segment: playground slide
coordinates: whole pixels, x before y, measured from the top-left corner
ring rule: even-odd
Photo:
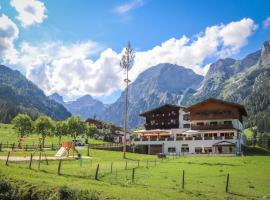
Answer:
[[[56,152],[55,157],[62,157],[64,154],[66,150],[66,148],[65,147],[61,147],[57,153]]]

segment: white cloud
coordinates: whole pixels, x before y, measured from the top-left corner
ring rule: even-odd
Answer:
[[[43,2],[36,0],[11,0],[11,6],[12,6],[16,9],[19,14],[20,15],[16,18],[22,23],[22,26],[27,27],[33,24],[35,24],[42,23],[45,18],[47,18],[47,15],[45,14],[46,8]]]
[[[14,43],[17,38],[18,38],[19,32],[18,28],[16,25],[10,18],[3,14],[4,15],[0,16],[0,57],[4,58],[5,61],[11,62],[12,59],[15,55],[16,57],[16,50],[14,46]]]
[[[204,62],[207,58],[220,58],[224,57],[231,56],[239,51],[247,42],[248,38],[257,27],[251,19],[247,18],[242,20],[230,23],[226,25],[222,24],[214,26],[207,27],[203,33],[199,34],[196,38],[192,40],[184,36],[178,39],[173,38],[168,40],[148,51],[142,52],[138,52],[135,59],[134,66],[131,70],[131,75],[132,81],[142,72],[146,69],[152,66],[156,65],[160,63],[170,63],[175,64],[189,68],[193,69],[196,73],[201,74],[205,74],[205,70],[202,66]]]
[[[268,17],[268,18],[264,20],[263,25],[264,28],[268,28],[270,25],[270,17]]]
[[[125,14],[132,10],[133,10],[142,6],[143,6],[144,2],[143,0],[131,0],[130,2],[120,5],[119,5],[115,8],[115,12],[119,14]]]
[[[26,76],[40,87],[48,94],[56,92],[69,98],[80,96],[86,94],[90,94],[94,96],[107,95],[118,89],[123,89],[123,73],[119,65],[121,56],[121,52],[118,53],[109,48],[102,51],[98,59],[94,61],[88,57],[101,51],[101,48],[99,44],[89,41],[83,43],[65,44],[61,42],[47,43],[43,43],[36,45],[32,45],[24,42],[18,50],[18,55],[16,61],[18,66],[24,66],[26,71]],[[208,27],[193,39],[183,36],[178,39],[172,38],[153,48],[147,51],[137,51],[133,67],[130,71],[130,78],[133,82],[139,74],[152,66],[162,63],[170,63],[175,64],[189,68],[200,74],[205,74],[209,68],[209,64],[204,65],[208,58],[214,59],[226,56],[230,56],[238,52],[247,42],[248,37],[255,31],[256,27],[252,19],[247,18],[239,21]]]

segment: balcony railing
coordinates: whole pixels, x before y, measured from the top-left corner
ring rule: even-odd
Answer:
[[[233,125],[231,124],[225,125],[227,124],[222,124],[224,125],[191,125],[191,129],[194,130],[213,130],[228,129],[233,129]]]
[[[234,136],[216,136],[214,137],[176,137],[175,140],[178,141],[183,141],[200,140],[232,140],[237,138]],[[136,138],[133,140],[134,142],[141,141],[174,141],[174,138],[173,137],[153,138],[145,138],[141,137],[143,138]]]

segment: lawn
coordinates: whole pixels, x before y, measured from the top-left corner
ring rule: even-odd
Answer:
[[[122,159],[122,153],[102,150],[91,150],[91,159],[87,158],[83,159],[81,164],[80,160],[67,161],[63,161],[61,171],[62,176],[57,175],[58,161],[49,161],[49,166],[42,162],[40,171],[37,170],[37,162],[33,163],[33,170],[28,169],[28,163],[11,163],[6,167],[3,160],[0,164],[0,171],[7,177],[17,180],[23,180],[30,183],[48,185],[57,187],[64,185],[76,190],[78,189],[93,190],[99,193],[101,199],[109,198],[124,199],[220,199],[228,198],[231,199],[266,199],[270,197],[270,157],[266,156],[226,157],[185,157],[171,158],[163,160],[157,160],[155,156],[143,155],[129,153],[127,160]],[[229,193],[225,194],[226,176],[228,172],[230,174]],[[182,178],[182,170],[185,170],[185,189],[181,190]],[[95,174],[98,163],[100,167],[99,174],[99,181],[95,180]],[[135,176],[134,183],[132,183],[132,169],[135,168]],[[86,155],[86,149],[80,149],[81,155]],[[49,150],[48,155],[53,155],[55,152]],[[2,152],[2,156],[8,152]],[[138,159],[141,160],[138,167]],[[25,156],[29,155],[28,151]],[[111,171],[111,163],[112,165],[112,174]]]
[[[0,122],[0,143],[5,144],[10,143],[8,144],[13,144],[13,143],[17,144],[18,142],[18,135],[16,131],[11,124],[1,124]],[[24,144],[33,145],[37,145],[39,142],[39,136],[36,134],[31,134],[33,135],[29,135],[24,138]],[[59,138],[57,137],[51,136],[53,137],[47,137],[45,140],[45,145],[50,145],[52,144],[57,145],[59,141]],[[106,143],[106,142],[99,140],[89,139],[89,142],[92,144],[97,144]],[[62,138],[62,141],[68,140],[72,140],[72,138],[67,136]],[[83,141],[84,141],[84,139],[80,139]]]

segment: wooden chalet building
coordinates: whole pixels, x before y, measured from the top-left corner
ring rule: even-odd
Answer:
[[[140,114],[140,116],[145,117],[146,120],[144,125],[146,130],[163,129],[173,129],[183,127],[189,128],[188,118],[188,114],[184,113],[184,111],[185,107],[176,106],[176,105],[165,104],[165,105],[159,107]],[[186,118],[179,116],[182,114],[186,116]]]
[[[136,152],[147,153],[151,154],[162,153],[168,154],[172,153],[176,154],[180,153],[191,154],[240,154],[243,150],[242,146],[244,142],[243,135],[243,126],[242,128],[243,117],[248,115],[245,109],[242,105],[211,98],[186,108],[180,106],[170,105],[166,104],[155,109],[143,113],[139,116],[145,117],[145,130],[136,131],[139,137],[133,140]]]
[[[113,131],[114,129],[113,138],[113,142],[118,143],[123,143],[124,139],[124,130],[122,128],[111,123],[106,122],[99,120],[91,118],[88,118],[85,122],[89,124],[89,125],[93,125],[96,126],[97,130],[98,128],[99,130],[108,128],[108,126],[112,126]],[[130,139],[131,133],[129,132],[127,132],[127,142],[130,142],[131,137]]]

